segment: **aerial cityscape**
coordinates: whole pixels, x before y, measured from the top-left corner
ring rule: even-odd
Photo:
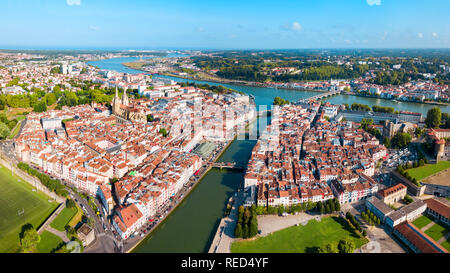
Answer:
[[[227,253],[232,256],[247,253],[450,253],[450,27],[447,14],[450,2],[442,1],[365,0],[341,1],[262,1],[258,4],[234,1],[163,1],[107,1],[71,0],[7,2],[0,4],[5,12],[0,24],[0,110],[0,253],[168,253]],[[176,265],[183,268],[217,268],[221,263],[215,260],[189,260]],[[262,269],[270,260],[246,260],[246,265]],[[351,7],[353,12],[344,18],[334,16]],[[239,267],[230,260],[223,267]],[[431,5],[440,6],[427,16]],[[417,19],[430,21],[420,26]]]

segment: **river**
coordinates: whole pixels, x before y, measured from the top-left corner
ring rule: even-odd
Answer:
[[[191,252],[196,253],[207,252],[221,218],[226,208],[227,201],[234,193],[243,180],[244,173],[225,170],[211,169],[202,179],[197,186],[165,220],[162,224],[138,245],[133,252],[150,253],[186,253]],[[222,85],[254,96],[256,105],[271,105],[276,96],[292,101],[313,96],[318,92],[284,89],[266,88],[245,86],[229,84],[222,84],[190,80],[158,75],[154,75],[155,78],[162,77],[184,82],[188,81],[213,85]],[[370,106],[376,105],[393,107],[397,110],[406,110],[425,114],[433,105],[415,103],[399,102],[388,100],[353,96],[349,95],[338,95],[327,99],[332,103],[341,104],[345,103],[349,104],[356,103],[366,104]],[[221,156],[218,161],[227,162],[247,163],[256,140],[235,140]],[[138,58],[119,58],[96,61],[88,63],[103,69],[112,70],[134,74],[143,72],[122,66],[122,63],[138,60]],[[450,112],[450,106],[441,106],[442,111]],[[253,125],[252,130],[258,127]]]
[[[208,172],[191,192],[173,212],[167,217],[163,223],[137,246],[133,251],[139,253],[197,253],[208,252],[209,248],[221,219],[224,214],[228,200],[236,191],[243,181],[245,173],[237,171],[223,170],[213,168]],[[257,141],[242,137],[241,140],[234,140],[225,152],[219,157],[218,162],[235,162],[240,165],[248,163],[253,147]],[[255,130],[260,122],[263,121],[263,126],[270,122],[270,117],[264,121],[265,117],[261,117],[256,124],[254,123],[250,125],[250,130]]]
[[[318,94],[318,92],[277,88],[263,87],[255,87],[240,85],[216,83],[203,81],[191,80],[180,78],[161,75],[154,75],[154,78],[169,78],[181,82],[193,82],[202,84],[221,85],[255,96],[255,105],[265,105],[269,106],[273,104],[273,99],[278,96],[289,101],[296,101],[300,99],[311,97]],[[425,116],[428,110],[436,105],[407,102],[400,102],[391,100],[347,95],[336,95],[325,100],[335,104],[349,104],[356,103],[365,104],[371,106],[375,105],[392,107],[396,110],[401,110],[421,113]],[[140,58],[134,57],[129,57],[127,58],[118,58],[101,60],[87,63],[103,69],[114,70],[120,72],[134,74],[139,73],[143,73],[142,71],[129,68],[121,64],[123,63],[135,61]],[[450,113],[450,106],[439,106],[442,112]],[[169,57],[176,57],[181,55],[169,55]]]

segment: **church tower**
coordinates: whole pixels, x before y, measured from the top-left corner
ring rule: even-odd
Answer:
[[[113,114],[118,114],[120,109],[120,98],[119,98],[117,86],[116,87],[116,91],[115,96],[113,100],[112,106],[112,110]]]
[[[129,106],[129,102],[128,97],[126,93],[126,89],[124,87],[124,93],[122,99],[122,104],[126,106]]]

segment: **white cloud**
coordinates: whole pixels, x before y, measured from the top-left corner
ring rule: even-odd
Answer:
[[[421,39],[422,37],[423,39],[423,33],[419,33],[418,32],[417,37]]]
[[[71,6],[75,5],[79,5],[77,6],[81,5],[81,0],[66,0],[67,4],[67,5]]]
[[[375,5],[380,6],[381,4],[381,0],[366,0],[367,4],[371,6]]]
[[[293,22],[292,25],[292,30],[296,31],[300,31],[302,30],[302,26],[297,22]]]
[[[433,32],[432,35],[435,39],[436,38],[438,37],[438,34],[435,32]]]
[[[300,23],[299,23],[295,21],[290,24],[288,24],[281,26],[282,29],[287,30],[298,32],[302,31],[303,28]]]
[[[388,34],[387,32],[384,32],[382,38],[381,36],[381,40],[383,40],[383,42],[386,38]]]
[[[89,27],[90,30],[97,31],[99,28],[97,26],[91,25]]]

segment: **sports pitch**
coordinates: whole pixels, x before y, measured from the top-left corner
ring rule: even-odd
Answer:
[[[37,229],[54,210],[59,205],[55,202],[48,202],[49,198],[44,194],[40,192],[32,192],[33,187],[29,184],[16,176],[11,176],[11,171],[0,164],[0,252],[16,252],[18,245],[19,234],[23,225],[30,223]],[[23,211],[23,215],[18,214]]]

